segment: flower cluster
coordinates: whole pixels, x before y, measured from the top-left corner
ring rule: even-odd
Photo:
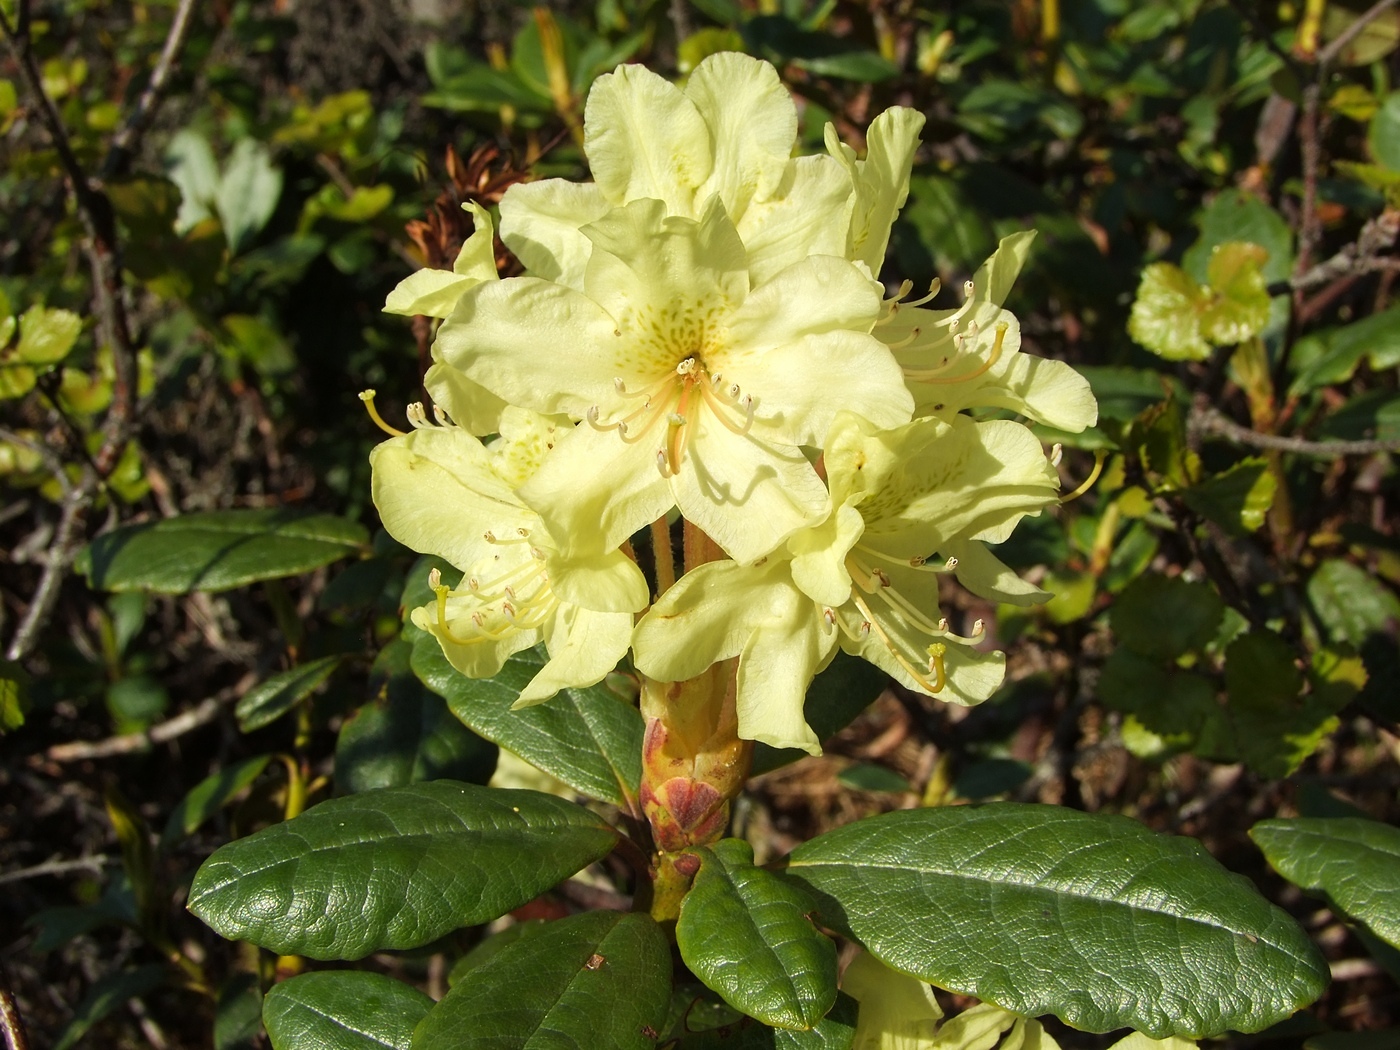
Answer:
[[[1028,426],[983,410],[1004,410],[1065,430],[1083,430],[1097,415],[1087,383],[1065,364],[1021,353],[1018,321],[1001,306],[1028,251],[1032,234],[1009,236],[966,288],[961,308],[934,311],[879,283],[891,227],[904,201],[923,116],[895,107],[873,121],[864,160],[827,129],[828,155],[793,157],[798,112],[771,65],[733,52],[702,61],[682,89],[639,66],[624,66],[594,83],[584,115],[591,184],[551,179],[513,186],[500,203],[501,240],[526,265],[526,277],[497,278],[489,213],[473,206],[476,228],[452,271],[421,270],[391,294],[387,310],[442,318],[425,384],[436,405],[434,423],[414,405],[411,432],[386,441],[373,454],[374,496],[387,530],[414,549],[441,556],[463,573],[459,581],[433,580],[437,600],[412,614],[465,675],[492,676],[510,654],[543,641],[551,658],[520,698],[523,704],[599,680],[631,651],[636,669],[657,682],[682,682],[736,656],[739,736],[819,752],[801,709],[808,684],[840,648],[874,662],[909,688],[965,705],[986,699],[1002,681],[1003,655],[979,649],[980,622],[958,633],[939,612],[940,580],[950,576],[979,597],[1026,605],[1047,595],[1016,577],[988,548],[1058,498],[1058,476]],[[630,554],[629,537],[675,511],[728,556],[696,566],[654,597]]]

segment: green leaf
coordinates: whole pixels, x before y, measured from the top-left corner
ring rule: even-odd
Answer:
[[[898,75],[898,68],[875,51],[853,51],[839,54],[794,59],[792,64],[817,76],[830,77],[864,83],[874,83],[890,79]]]
[[[1294,664],[1292,653],[1287,644],[1276,635],[1252,630],[1233,641],[1226,649],[1225,679],[1231,705],[1263,712],[1272,712],[1289,704],[1298,697],[1302,683],[1301,676]]]
[[[531,791],[510,791],[439,781],[364,793],[319,804],[298,817],[221,847],[198,869],[187,907],[228,940],[247,940],[281,954],[297,954],[319,959],[356,959],[378,949],[418,947],[456,928],[488,921],[528,901],[612,850],[617,835],[601,818],[565,800]]]
[[[408,667],[412,645],[398,638],[380,652],[371,674],[371,688],[378,696],[344,721],[335,748],[335,783],[343,794],[437,779],[451,779],[486,784],[495,768],[497,748],[468,729],[454,716],[440,697],[423,686]]]
[[[424,634],[414,644],[411,667],[427,687],[446,699],[454,715],[480,736],[510,751],[590,797],[626,806],[636,796],[641,776],[641,747],[644,724],[637,710],[602,684],[583,689],[566,689],[544,703],[517,710],[510,710],[523,688],[544,664],[545,655],[538,649],[515,654],[493,680],[470,680],[450,666],[435,638]]]
[[[944,175],[911,176],[908,205],[901,213],[901,221],[909,223],[917,233],[921,246],[932,255],[933,267],[940,273],[973,272],[998,246],[989,222],[971,204],[958,182]]]
[[[20,397],[34,387],[39,369],[55,364],[67,356],[81,331],[82,323],[80,316],[69,311],[34,305],[18,319],[19,339],[12,346],[10,342],[16,323],[15,319],[0,313],[0,377],[0,398]]]
[[[1168,360],[1206,360],[1212,352],[1212,345],[1203,337],[1201,314],[1207,302],[1205,290],[1179,267],[1168,263],[1154,263],[1144,269],[1130,313],[1128,332],[1134,340],[1152,352]]]
[[[455,986],[419,1024],[412,1041],[413,1050],[441,1050],[448,1047],[498,1047],[502,1050],[656,1050],[658,1034],[665,1021],[670,992],[670,954],[665,936],[650,917],[639,913],[590,912],[559,920],[501,950]]]
[[[19,663],[0,659],[0,735],[17,729],[23,726],[26,714],[30,707],[29,694],[30,679],[27,673]]]
[[[1290,389],[1295,394],[1350,381],[1362,359],[1367,359],[1372,368],[1379,371],[1400,364],[1400,306],[1394,306],[1346,325],[1311,334],[1298,341],[1294,349],[1294,368],[1298,371]]]
[[[114,1009],[123,1005],[132,998],[150,993],[165,983],[167,973],[166,966],[159,964],[149,964],[113,973],[97,981],[76,1008],[74,1016],[57,1036],[53,1044],[53,1050],[67,1050],[77,1044],[92,1026],[96,1024]]]
[[[301,701],[309,696],[331,676],[344,658],[340,655],[333,655],[313,660],[268,678],[245,694],[236,704],[235,713],[241,732],[249,733],[270,724],[291,710]]]
[[[1288,224],[1278,212],[1255,195],[1233,188],[1217,195],[1200,215],[1200,239],[1183,255],[1182,266],[1190,276],[1200,283],[1207,281],[1214,248],[1229,242],[1246,242],[1259,246],[1268,254],[1260,269],[1266,282],[1282,280],[1289,276],[1293,263],[1292,233]],[[1286,305],[1286,300],[1281,296],[1280,303]]]
[[[1385,632],[1391,619],[1400,619],[1400,601],[1395,594],[1361,568],[1341,559],[1328,559],[1320,565],[1307,584],[1308,600],[1333,641],[1359,649],[1372,634]]]
[[[214,200],[214,205],[224,231],[230,252],[237,254],[267,223],[275,210],[281,194],[283,179],[281,170],[272,164],[270,152],[265,145],[250,137],[239,140],[226,162]]]
[[[1276,492],[1276,478],[1263,458],[1253,457],[1241,461],[1219,473],[1208,476],[1197,484],[1182,490],[1180,494],[1182,501],[1195,512],[1224,528],[1231,535],[1241,537],[1262,527]]]
[[[161,836],[161,847],[167,847],[179,839],[189,835],[255,780],[270,760],[271,756],[261,755],[229,767],[207,777],[187,793],[171,814]]]
[[[1180,405],[1174,399],[1168,399],[1146,410],[1133,420],[1125,444],[1136,450],[1157,492],[1172,492],[1190,487],[1199,480],[1201,468],[1199,456],[1189,448],[1186,438],[1185,423]]]
[[[814,928],[808,916],[814,903],[793,885],[753,864],[753,849],[742,840],[728,839],[695,851],[702,861],[691,890],[683,899],[675,934],[681,955],[691,971],[735,1009],[774,1027],[809,1030],[832,1008],[838,990],[835,943]]]
[[[1214,637],[1223,617],[1224,603],[1208,585],[1150,572],[1138,578],[1119,595],[1110,613],[1110,623],[1121,644],[1143,655],[1163,659],[1173,659],[1191,650],[1203,647]]]
[[[273,1050],[408,1050],[415,1027],[433,1008],[432,998],[409,986],[382,974],[359,971],[323,971],[302,974],[275,985],[264,998],[263,1019]]]
[[[1201,316],[1202,335],[1217,346],[1237,344],[1261,332],[1268,322],[1271,302],[1260,267],[1267,261],[1268,253],[1264,248],[1250,243],[1234,241],[1216,245],[1212,250],[1207,268],[1208,283],[1216,295]]]
[[[889,675],[863,660],[838,650],[830,665],[813,680],[804,702],[804,716],[819,740],[826,741],[848,725],[878,698],[889,684]],[[783,766],[806,756],[806,752],[799,749],[776,749],[761,743],[754,747],[752,770],[753,776]]]
[[[912,791],[912,787],[906,779],[887,767],[872,763],[858,763],[842,770],[837,777],[838,781],[845,786],[859,790],[877,792],[896,793]]]
[[[1224,869],[1194,840],[1157,835],[1132,820],[1044,805],[994,804],[894,812],[862,820],[817,837],[792,852],[786,872],[817,895],[822,923],[852,936],[888,965],[953,991],[969,994],[1029,1017],[1051,1012],[1076,1028],[1099,1033],[1127,1025],[1157,1038],[1174,1034],[1194,1038],[1226,1031],[1257,1032],[1318,997],[1329,978],[1325,962],[1302,930],[1284,912],[1268,903],[1247,880]]]
[[[687,1011],[678,1029],[673,1029],[671,1038],[680,1038],[673,1050],[853,1050],[859,1006],[854,999],[843,993],[838,993],[836,1005],[813,1029],[805,1031],[771,1028],[747,1017],[730,1018],[718,1025],[697,1025],[693,1000],[686,1002]]]
[[[1326,895],[1346,916],[1364,925],[1370,932],[1393,947],[1400,947],[1400,834],[1400,828],[1361,818],[1301,818],[1268,820],[1255,824],[1249,834],[1280,874],[1301,888]]]
[[[251,973],[235,973],[219,989],[212,1035],[214,1050],[259,1050],[263,997],[258,976]]]
[[[1372,157],[1380,164],[1393,171],[1400,171],[1400,91],[1392,91],[1381,102],[1370,124],[1367,141]]]
[[[1161,758],[1168,752],[1188,747],[1194,743],[1207,720],[1217,708],[1217,686],[1199,674],[1164,665],[1160,660],[1143,656],[1124,644],[1112,652],[1103,667],[1098,684],[1099,699],[1106,705],[1129,714],[1136,722],[1132,738],[1125,741],[1133,753],[1142,758]]]
[[[79,564],[94,589],[120,591],[143,589],[165,594],[183,594],[193,591],[216,592],[263,580],[296,575],[363,551],[369,539],[363,526],[332,515],[299,515],[283,510],[228,510],[196,513],[116,529],[96,538],[84,551]]]
[[[517,920],[499,932],[490,935],[458,960],[449,972],[447,978],[448,988],[453,987],[470,973],[503,949],[523,937],[529,936],[545,928],[548,920],[540,919]]]

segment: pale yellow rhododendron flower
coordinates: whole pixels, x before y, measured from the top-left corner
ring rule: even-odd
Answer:
[[[827,493],[802,446],[820,446],[839,406],[859,412],[881,427],[909,420],[913,404],[892,354],[870,332],[881,307],[880,290],[857,266],[835,256],[814,256],[795,263],[756,289],[750,283],[746,248],[717,197],[698,220],[667,214],[662,201],[643,198],[609,212],[580,231],[592,243],[582,290],[529,276],[482,284],[466,292],[436,341],[443,360],[510,404],[582,420],[519,493],[539,513],[562,548],[572,553],[609,550],[674,506],[737,560],[754,561],[827,513]]]
[[[916,401],[916,415],[937,415],[946,419],[961,411],[978,408],[1005,408],[1062,431],[1079,432],[1097,421],[1097,404],[1086,379],[1066,363],[1022,353],[1019,321],[1002,306],[1027,257],[1035,232],[1027,231],[1005,237],[965,289],[965,303],[957,309],[932,310],[888,300],[888,312],[877,326],[876,335],[894,350]]]
[[[509,655],[544,641],[550,658],[522,692],[516,706],[544,701],[563,688],[593,685],[613,670],[628,648],[634,613],[645,606],[648,596],[644,577],[631,560],[617,550],[581,558],[565,558],[551,541],[539,517],[518,499],[513,490],[536,470],[559,435],[559,422],[509,408],[501,420],[501,437],[487,446],[457,426],[428,424],[421,406],[412,406],[413,431],[380,444],[371,454],[373,496],[385,528],[399,541],[417,551],[440,556],[464,573],[455,586],[433,579],[436,601],[412,612],[413,624],[435,636],[453,667],[472,678],[489,678],[498,673]]]
[[[721,561],[694,568],[663,595],[638,625],[633,642],[637,669],[659,681],[683,681],[717,661],[739,656],[736,696],[740,737],[820,753],[820,743],[803,718],[803,699],[812,678],[830,662],[837,645],[885,670],[907,687],[947,701],[971,705],[987,699],[1003,681],[1004,654],[977,650],[983,628],[976,624],[971,636],[958,636],[938,614],[940,576],[951,574],[978,596],[1023,605],[1045,600],[1049,595],[1022,581],[986,547],[1006,539],[1022,516],[1037,513],[1058,497],[1058,479],[1030,430],[1017,422],[925,419],[885,431],[845,412],[833,424],[825,454],[834,511],[821,525],[797,532],[782,551],[753,566]]]

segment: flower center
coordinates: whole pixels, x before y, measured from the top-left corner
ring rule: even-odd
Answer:
[[[515,631],[533,630],[544,626],[560,604],[550,585],[546,571],[544,551],[530,543],[529,529],[519,528],[499,537],[492,531],[484,533],[486,541],[503,549],[473,566],[455,590],[441,582],[441,573],[435,568],[429,575],[429,584],[436,597],[436,628],[441,637],[456,644],[465,645],[498,640]]]

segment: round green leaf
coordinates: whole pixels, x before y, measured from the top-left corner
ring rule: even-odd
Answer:
[[[591,912],[559,920],[507,946],[467,974],[418,1025],[412,1044],[414,1050],[621,1050],[654,1050],[666,1017],[671,985],[669,948],[665,937],[651,917],[637,913]]]
[[[894,968],[1025,1015],[1055,1014],[1076,1028],[1099,1033],[1127,1025],[1156,1038],[1174,1035],[1196,1038],[1228,1030],[1257,1032],[1318,997],[1329,978],[1325,961],[1295,922],[1260,896],[1252,884],[1222,867],[1193,839],[1159,836],[1132,820],[1041,805],[998,804],[902,811],[862,820],[818,837],[794,850],[786,872],[817,895],[822,922],[849,934]]]
[[[1320,565],[1307,584],[1307,595],[1315,611],[1333,640],[1359,649],[1371,635],[1384,633],[1389,622],[1400,617],[1400,601],[1392,591],[1365,570],[1342,559],[1328,559]]]
[[[239,700],[235,708],[235,714],[241,730],[246,733],[253,732],[280,718],[327,680],[338,666],[343,657],[338,654],[316,659],[270,677],[252,689]]]
[[[263,1000],[263,1020],[274,1050],[408,1050],[415,1027],[434,1005],[428,996],[407,985],[381,974],[357,971],[322,971],[299,975],[274,986]]]
[[[1263,821],[1253,826],[1249,833],[1273,866],[1288,880],[1307,890],[1324,893],[1347,916],[1365,925],[1371,932],[1394,947],[1400,947],[1400,828],[1361,818],[1294,818]]]
[[[1154,263],[1144,269],[1131,310],[1128,328],[1131,337],[1152,352],[1168,360],[1204,360],[1210,356],[1213,347],[1202,337],[1200,313],[1205,302],[1203,291],[1196,281],[1179,268],[1169,263]]]
[[[449,664],[436,639],[426,633],[415,642],[411,667],[425,685],[446,700],[454,715],[480,736],[508,750],[588,796],[623,806],[636,797],[641,775],[641,748],[644,725],[638,710],[603,685],[565,689],[546,702],[518,710],[511,710],[521,691],[545,663],[542,650],[526,650],[510,658],[495,679],[477,680],[464,676]]]
[[[283,510],[230,510],[196,513],[116,529],[96,538],[83,553],[79,563],[94,589],[120,591],[143,589],[166,594],[181,594],[193,591],[215,592],[242,586],[253,582],[299,574],[362,551],[369,540],[363,526],[332,515],[299,515]]]
[[[249,941],[274,951],[320,959],[356,959],[377,950],[415,948],[459,927],[487,921],[525,903],[613,849],[617,833],[599,817],[566,800],[527,790],[497,790],[445,780],[331,799],[297,817],[221,847],[198,869],[187,907],[227,939]]]
[[[1111,625],[1121,644],[1139,654],[1162,659],[1173,659],[1192,649],[1200,649],[1214,637],[1224,613],[1224,603],[1208,585],[1150,572],[1138,578],[1119,595],[1110,614]]]
[[[729,839],[696,851],[702,861],[691,890],[683,900],[676,931],[680,952],[690,970],[735,1009],[774,1027],[810,1030],[829,1012],[837,993],[836,951],[833,941],[815,929],[807,915],[814,905],[807,895],[777,876],[753,865],[753,849],[744,841]]]

